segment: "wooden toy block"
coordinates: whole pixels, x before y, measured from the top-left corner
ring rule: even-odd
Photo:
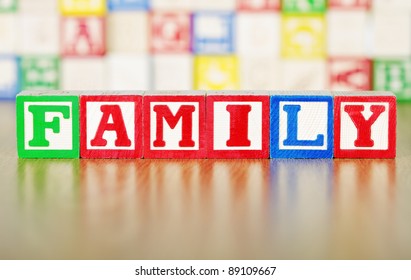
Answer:
[[[152,12],[150,15],[150,48],[152,53],[159,53],[163,52],[168,53],[188,53],[191,49],[191,40],[190,36],[191,30],[191,17],[189,13],[179,12]]]
[[[14,56],[0,55],[0,100],[14,100],[16,95],[19,90],[19,75],[18,64],[19,59]]]
[[[329,85],[331,90],[340,91],[350,91],[367,90],[371,90],[372,85],[372,64],[371,60],[366,58],[344,57],[333,57],[328,60]]]
[[[294,92],[272,92],[270,98],[270,158],[333,158],[333,99],[330,92],[312,91],[296,91]]]
[[[326,9],[327,4],[326,0],[282,0],[282,11],[285,13],[324,13]]]
[[[370,53],[368,47],[370,44],[369,40],[371,31],[370,26],[370,17],[368,12],[363,10],[355,10],[351,11],[341,10],[333,10],[327,12],[327,50],[329,55],[334,56],[364,56]]]
[[[257,55],[275,56],[273,57],[279,56],[280,26],[280,19],[278,14],[263,12],[258,13],[238,13],[236,21],[237,26],[236,31],[236,44],[237,52],[241,55],[252,55],[259,54]],[[256,32],[256,30],[264,30],[264,32]]]
[[[354,10],[368,10],[370,9],[372,4],[372,0],[328,0],[328,5],[329,9],[335,9]]]
[[[270,90],[274,88],[278,88],[282,86],[281,71],[281,63],[277,57],[256,55],[251,55],[247,56],[242,56],[240,66],[240,78],[241,88],[249,90]]]
[[[280,8],[280,0],[237,0],[237,9],[241,11],[250,11],[254,12],[259,11],[278,11]]]
[[[235,10],[236,2],[236,0],[195,0],[197,1],[192,1],[192,6],[193,10],[200,11],[231,11]]]
[[[106,12],[106,0],[59,0],[59,6],[61,14],[65,16],[103,16]]]
[[[150,66],[149,59],[148,55],[130,54],[111,54],[106,57],[108,84],[108,88],[111,90],[132,90],[137,88],[141,90],[148,90],[150,87],[151,78],[150,75]]]
[[[153,86],[155,90],[187,90],[192,88],[193,74],[193,67],[192,56],[188,54],[159,54],[153,56]],[[173,71],[168,70],[173,68]]]
[[[68,17],[62,18],[61,37],[61,45],[62,49],[61,52],[63,56],[103,56],[106,51],[106,40],[105,19],[98,17]]]
[[[401,11],[409,11],[411,8],[411,2],[407,0],[373,0],[372,2],[372,6],[373,10],[378,12],[381,11],[385,11],[389,10],[398,12]]]
[[[389,92],[337,92],[334,96],[334,158],[394,158],[396,154],[396,99],[394,94]]]
[[[17,18],[16,14],[4,14],[0,13],[0,53],[5,54],[11,54],[16,53],[17,45],[17,34],[16,35]]]
[[[61,64],[62,88],[66,90],[103,90],[107,88],[106,67],[106,63],[105,59],[101,58],[63,58]]]
[[[281,56],[284,58],[289,58],[308,59],[321,58],[325,57],[325,16],[295,16],[283,15],[281,22]]]
[[[142,105],[143,91],[101,92],[83,92],[80,97],[80,158],[142,158],[142,152],[143,148],[142,139],[143,132],[142,127]]]
[[[327,82],[326,61],[321,59],[311,60],[283,60],[281,64],[281,89],[288,90],[321,90],[327,88]]]
[[[149,5],[149,0],[107,0],[108,2],[108,7],[110,11],[120,11],[139,10],[147,10],[150,8]]]
[[[231,92],[211,92],[206,96],[207,116],[206,120],[207,126],[207,158],[269,158],[269,96],[267,92],[237,91]]]
[[[12,13],[17,11],[17,0],[0,0],[0,13]]]
[[[17,142],[18,156],[21,158],[79,158],[79,99],[78,94],[64,91],[25,91],[17,95],[16,99],[17,127]]]
[[[192,49],[194,53],[201,54],[225,54],[234,52],[234,13],[230,12],[196,12],[193,16],[192,41]]]
[[[108,48],[109,52],[140,54],[146,53],[148,49],[148,32],[149,28],[148,23],[148,16],[146,12],[136,11],[122,11],[120,12],[113,12],[109,14],[107,18],[108,22],[107,28]]]
[[[239,70],[237,57],[233,56],[196,56],[194,62],[194,89],[199,90],[233,90],[239,88]]]
[[[192,10],[194,5],[192,0],[172,0],[174,1],[166,0],[151,0],[151,4],[152,10],[165,10],[172,11],[190,11]]]
[[[19,53],[24,55],[43,54],[59,54],[59,19],[57,15],[37,14],[32,15],[30,14],[25,14],[19,16],[18,49]]]
[[[205,93],[189,91],[181,92],[175,91],[158,91],[154,92],[145,92],[143,105],[144,153],[144,158],[205,158],[206,154],[205,141],[206,141],[205,118]]]
[[[404,58],[402,59],[375,59],[373,67],[373,89],[380,91],[390,91],[394,92],[397,97],[398,101],[411,101],[411,60],[408,58]]]
[[[59,9],[58,8],[58,1],[54,0],[17,0],[18,2],[18,10],[20,14],[25,15],[57,15]]]
[[[60,59],[56,56],[23,56],[20,61],[21,65],[20,72],[21,70],[21,88],[24,90],[51,90],[59,88],[60,74]]]

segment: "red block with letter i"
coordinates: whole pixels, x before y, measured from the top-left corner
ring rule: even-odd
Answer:
[[[86,92],[80,96],[80,158],[142,158],[142,96],[143,92],[129,91],[131,92],[124,91],[120,92]]]
[[[334,94],[334,158],[395,158],[396,152],[396,99],[394,94],[390,92],[342,92]]]
[[[220,92],[207,94],[207,158],[269,158],[269,94],[266,92],[252,92],[240,91],[228,93]]]
[[[205,144],[206,138],[205,131],[205,93],[197,91],[186,91],[182,92],[174,91],[149,91],[144,93],[144,158],[205,158],[206,154]]]

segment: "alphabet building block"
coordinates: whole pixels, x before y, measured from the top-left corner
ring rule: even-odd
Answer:
[[[326,6],[326,0],[283,0],[282,3],[282,11],[285,13],[320,13],[325,12]]]
[[[65,58],[61,61],[62,75],[62,88],[65,90],[103,90],[108,87],[107,82],[106,73],[105,69],[106,63],[105,59],[99,57],[93,58],[81,58],[78,57],[74,58]]]
[[[186,90],[192,88],[193,74],[193,60],[191,54],[158,54],[153,56],[153,86],[155,90]],[[171,68],[174,71],[170,71]]]
[[[339,158],[394,158],[396,154],[396,99],[394,94],[389,92],[339,92],[334,95],[334,157]]]
[[[79,98],[77,94],[65,91],[24,91],[16,96],[17,124],[17,146],[19,158],[79,158]]]
[[[237,0],[237,9],[241,11],[254,11],[252,12],[259,11],[275,11],[280,9],[280,0]]]
[[[59,88],[60,66],[60,59],[56,56],[49,56],[46,55],[42,56],[23,56],[20,61],[21,61],[21,88],[24,90],[51,90]]]
[[[16,53],[17,41],[18,34],[16,34],[17,16],[16,14],[4,14],[0,13],[0,53],[5,54],[9,54]]]
[[[108,2],[108,7],[110,11],[119,11],[138,10],[148,10],[149,8],[149,0],[107,0]]]
[[[328,0],[328,5],[329,9],[333,9],[356,10],[368,10],[371,8],[372,0]]]
[[[101,16],[105,14],[106,10],[106,0],[59,0],[59,5],[60,11],[63,15],[68,16],[90,16],[92,15],[97,16]]]
[[[371,60],[366,58],[342,57],[334,57],[328,59],[329,84],[331,90],[340,91],[350,91],[367,90],[371,90],[372,76],[372,64]]]
[[[5,13],[16,12],[17,8],[17,0],[0,0],[0,13]]]
[[[216,92],[208,94],[206,98],[207,110],[207,158],[269,158],[269,96],[267,92],[258,92],[234,91],[232,92]]]
[[[144,97],[143,130],[144,128],[144,158],[205,158],[206,154],[205,141],[206,141],[205,118],[205,96],[204,92],[197,92],[187,91],[183,92],[173,91],[158,91],[154,92],[145,92]]]
[[[333,158],[333,100],[331,93],[318,91],[310,92],[296,92],[276,92],[272,93],[270,101],[271,109],[270,158]]]
[[[142,137],[143,133],[142,128],[142,91],[100,92],[82,92],[80,99],[80,154],[81,158],[142,158]]]
[[[15,97],[19,90],[19,73],[18,64],[19,59],[13,56],[0,55],[0,100],[7,99],[14,100]]]

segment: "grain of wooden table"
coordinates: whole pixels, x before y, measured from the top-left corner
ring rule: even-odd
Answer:
[[[0,103],[0,259],[411,259],[411,105],[400,105],[398,109],[398,157],[394,160],[134,160],[26,160],[17,158],[15,144],[15,103]]]

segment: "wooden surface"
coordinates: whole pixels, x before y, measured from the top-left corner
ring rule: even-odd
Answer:
[[[398,109],[398,155],[396,160],[21,160],[16,157],[15,138],[15,114],[14,103],[0,103],[0,259],[273,259],[411,259],[411,105],[401,105]]]

